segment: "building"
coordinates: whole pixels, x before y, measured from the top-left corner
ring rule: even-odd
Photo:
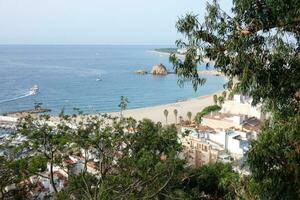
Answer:
[[[245,115],[253,117],[256,117],[257,119],[264,120],[266,117],[266,115],[263,111],[262,113],[261,105],[253,106],[252,105],[252,99],[246,96],[241,95],[237,94],[238,95],[234,95],[232,100],[226,100],[222,106],[221,113],[225,113],[239,115]]]
[[[223,112],[211,112],[211,113],[206,115],[202,117],[202,124],[206,126],[208,126],[214,129],[225,129],[223,130],[233,127],[238,129],[242,129],[242,126],[244,122],[248,119],[248,116],[247,115],[222,113]]]
[[[204,126],[208,126],[214,129],[220,129],[224,130],[233,128],[238,130],[242,130],[256,132],[256,134],[259,130],[261,125],[261,121],[255,117],[249,117],[248,115],[238,114],[234,114],[218,112],[211,112],[211,113],[202,117],[202,123]]]
[[[181,130],[182,133],[186,133],[189,132],[188,136],[182,137],[181,137],[180,141],[183,147],[183,153],[188,162],[188,166],[197,167],[202,166],[205,164],[214,163],[218,160],[218,156],[225,153],[224,148],[220,145],[212,141],[207,138],[210,133],[210,132],[214,130],[209,127],[207,127],[201,126],[196,129],[191,128],[187,127],[183,127]]]

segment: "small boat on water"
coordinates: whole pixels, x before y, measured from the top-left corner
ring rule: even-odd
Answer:
[[[95,80],[98,81],[102,81],[102,79],[100,75],[99,75],[97,79]]]
[[[34,85],[34,86],[30,88],[30,92],[29,93],[30,95],[34,95],[38,93],[39,89],[37,85]]]

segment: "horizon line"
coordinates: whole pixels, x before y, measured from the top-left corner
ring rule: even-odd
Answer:
[[[32,46],[41,46],[45,45],[50,46],[72,46],[70,45],[78,46],[82,45],[83,46],[88,46],[86,45],[93,46],[131,46],[155,46],[159,45],[170,46],[175,46],[175,44],[165,43],[144,43],[106,43],[0,43],[0,46],[14,46],[12,45],[21,46],[27,46],[25,45]]]

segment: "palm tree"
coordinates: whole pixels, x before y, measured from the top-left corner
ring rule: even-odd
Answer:
[[[37,110],[41,109],[42,108],[42,104],[44,103],[40,102],[34,102],[34,109]]]
[[[229,101],[230,100],[233,100],[234,94],[233,92],[230,92],[228,96]]]
[[[127,98],[123,96],[121,96],[120,99],[120,104],[118,105],[120,109],[120,117],[121,121],[123,117],[123,112],[127,107],[127,105],[129,102]]]
[[[164,112],[163,112],[166,119],[166,125],[168,123],[167,120],[167,118],[169,113],[167,109],[165,109]]]
[[[218,98],[216,94],[214,96],[213,94],[213,99],[215,104],[217,105],[218,101]]]
[[[187,116],[189,120],[189,121],[191,124],[192,112],[188,111],[190,112],[187,112]]]
[[[175,124],[177,124],[177,120],[178,110],[176,109],[174,109],[173,112],[175,116]]]
[[[179,121],[181,126],[182,125],[183,117],[181,116],[179,116]]]
[[[224,96],[220,96],[219,95],[218,100],[221,107],[224,102],[225,101]]]
[[[225,100],[227,95],[226,91],[225,90],[224,92],[223,90],[222,95],[224,98]]]

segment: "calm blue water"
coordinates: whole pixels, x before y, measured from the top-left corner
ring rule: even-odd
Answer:
[[[79,108],[85,112],[106,111],[114,111],[118,110],[119,99],[121,95],[126,96],[129,100],[128,108],[136,108],[174,102],[178,100],[209,94],[222,89],[224,81],[221,77],[211,76],[207,76],[207,83],[196,92],[194,92],[190,84],[182,88],[177,85],[177,75],[170,75],[163,77],[158,77],[150,75],[137,75],[132,72],[138,69],[145,69],[150,71],[153,64],[162,63],[171,70],[172,66],[168,61],[168,56],[164,56],[150,51],[161,46],[79,46],[75,45],[71,46],[25,46],[13,45],[9,46],[0,46],[0,112],[6,112],[33,108],[34,102],[42,102],[44,107],[52,109],[52,113],[56,115],[63,107],[67,113],[71,113],[74,107]],[[40,92],[36,95],[28,95],[30,88],[35,84],[39,86]],[[100,73],[103,81],[97,82],[96,80]],[[199,67],[204,69],[204,65]]]

